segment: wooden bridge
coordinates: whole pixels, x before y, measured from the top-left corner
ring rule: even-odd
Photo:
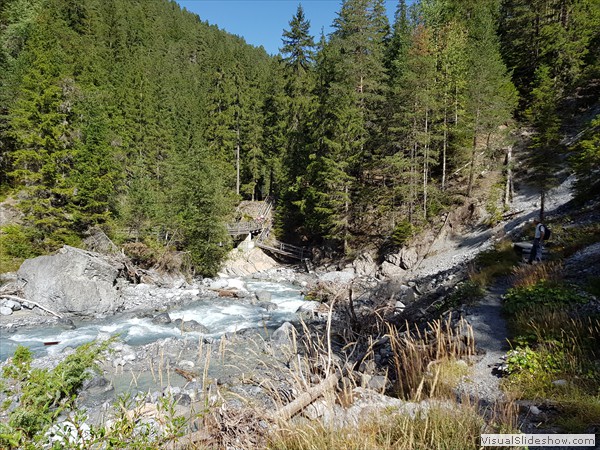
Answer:
[[[255,245],[264,250],[294,259],[303,260],[310,259],[311,255],[310,250],[304,247],[300,247],[278,241],[274,239],[267,239],[271,230],[271,225],[267,219],[272,207],[272,201],[266,198],[265,205],[259,215],[259,220],[237,222],[227,224],[228,233],[233,236],[252,234],[256,234]]]

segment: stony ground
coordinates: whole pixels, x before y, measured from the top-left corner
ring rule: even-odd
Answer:
[[[504,399],[504,395],[500,387],[500,380],[498,368],[503,362],[502,358],[508,350],[508,331],[506,322],[501,313],[502,307],[501,296],[505,293],[508,286],[505,280],[496,283],[490,288],[483,299],[475,306],[466,309],[466,318],[472,327],[477,348],[484,352],[481,358],[472,366],[470,374],[462,380],[457,389],[459,395],[465,395],[481,403],[483,407],[491,405]]]

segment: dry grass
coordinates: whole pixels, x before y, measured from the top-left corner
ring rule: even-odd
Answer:
[[[466,402],[442,406],[435,406],[414,415],[404,414],[389,410],[375,417],[368,417],[355,427],[338,429],[326,426],[319,422],[315,422],[279,429],[270,436],[268,443],[268,449],[289,450],[345,450],[356,449],[371,450],[458,449],[479,449],[480,434],[484,433],[507,432],[514,432],[517,417],[515,404],[501,405],[488,412],[488,416],[493,418],[491,422],[484,419],[475,403]],[[505,421],[500,424],[494,421],[501,420]]]
[[[543,263],[532,265],[526,265],[517,267],[512,271],[511,280],[513,288],[526,287],[530,287],[535,285],[542,281],[547,281],[553,283],[559,283],[562,279],[562,274],[563,270],[562,263],[558,262],[543,262]]]
[[[473,263],[469,268],[469,279],[474,283],[482,287],[490,285],[495,278],[509,275],[513,269],[518,263],[520,259],[519,255],[515,252],[512,241],[506,240],[502,240],[494,245],[492,249],[484,251],[478,254]]]
[[[454,361],[475,354],[475,346],[472,328],[464,319],[460,319],[456,327],[452,324],[452,318],[450,314],[447,319],[431,321],[424,330],[406,324],[407,331],[401,333],[393,326],[389,325],[389,335],[396,377],[395,382],[396,393],[401,397],[419,400],[423,397],[432,397],[436,395],[441,370],[434,370],[434,377],[428,377],[433,363],[443,361]]]

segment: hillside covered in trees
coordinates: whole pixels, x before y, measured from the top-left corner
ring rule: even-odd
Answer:
[[[567,101],[596,86],[600,77],[600,9],[597,0],[486,0],[482,1],[420,0],[409,6],[400,0],[393,25],[388,21],[382,0],[344,0],[329,36],[310,36],[308,19],[300,6],[282,37],[281,56],[274,57],[207,23],[168,0],[5,0],[0,9],[0,193],[23,213],[19,223],[3,226],[0,238],[2,271],[9,270],[25,258],[52,251],[65,244],[77,245],[90,227],[99,226],[115,241],[140,240],[152,248],[165,247],[188,252],[198,273],[212,275],[230,246],[225,226],[239,200],[277,198],[276,234],[288,242],[326,248],[331,254],[346,255],[367,244],[402,243],[446,210],[472,196],[481,170],[500,168],[504,162],[512,131],[521,122],[534,128],[530,145],[532,179],[542,195],[556,182],[552,175],[569,160],[578,176],[580,195],[598,195],[600,162],[598,119],[565,160],[561,152],[561,128],[567,118],[558,113]]]

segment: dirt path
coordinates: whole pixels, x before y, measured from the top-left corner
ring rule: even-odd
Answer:
[[[477,306],[470,307],[467,311],[467,319],[473,328],[475,340],[478,349],[484,351],[483,357],[473,366],[471,372],[459,385],[457,389],[459,394],[468,396],[486,406],[502,400],[504,396],[499,384],[500,378],[494,373],[497,366],[502,363],[502,358],[508,349],[508,331],[506,322],[501,313],[502,308],[501,297],[506,291],[508,287],[506,280],[500,280],[491,286],[486,295]]]

